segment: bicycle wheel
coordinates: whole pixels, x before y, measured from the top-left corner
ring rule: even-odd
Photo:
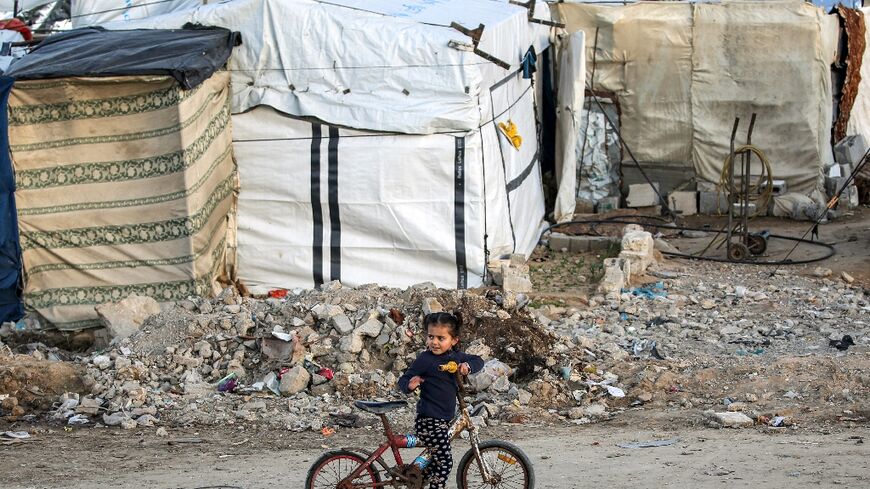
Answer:
[[[481,458],[485,460],[494,478],[492,482],[485,481],[473,450],[469,450],[460,461],[457,471],[457,485],[459,489],[497,488],[502,489],[533,489],[535,480],[533,468],[531,462],[522,450],[513,444],[499,440],[491,440],[480,443],[479,448]]]
[[[346,450],[333,450],[323,454],[310,468],[306,480],[305,489],[336,489],[341,481],[366,461],[364,458],[353,452]],[[373,466],[369,466],[352,482],[356,484],[366,484],[370,487],[380,481],[379,473]]]

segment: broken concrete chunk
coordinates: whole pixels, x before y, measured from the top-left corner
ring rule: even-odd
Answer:
[[[297,365],[282,375],[279,388],[282,395],[286,396],[290,396],[302,391],[306,388],[310,379],[310,375],[308,371],[301,366]]]
[[[344,335],[350,334],[353,330],[353,325],[350,320],[346,315],[342,314],[334,315],[330,320],[330,324],[339,334]]]
[[[96,306],[95,309],[111,338],[116,339],[126,338],[138,331],[147,318],[161,312],[159,303],[154,298],[135,295],[130,296],[118,302],[108,303]]]
[[[754,424],[753,420],[741,412],[717,412],[712,414],[713,419],[724,427],[733,428],[741,428],[750,427]]]
[[[377,337],[381,332],[383,328],[383,324],[376,319],[370,319],[358,327],[354,330],[354,334],[363,336],[372,337]]]
[[[659,184],[653,181],[652,185],[648,183],[636,184],[629,185],[629,192],[626,201],[627,207],[643,207],[659,205],[660,203],[658,195]]]
[[[428,298],[424,299],[421,307],[425,316],[432,313],[440,312],[444,311],[443,307],[437,299],[433,298]]]

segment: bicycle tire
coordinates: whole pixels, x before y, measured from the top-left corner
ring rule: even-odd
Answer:
[[[481,457],[486,459],[494,471],[502,478],[508,469],[518,467],[521,471],[521,477],[518,481],[513,475],[508,479],[504,479],[493,484],[483,485],[482,478],[473,487],[534,489],[535,479],[533,467],[527,455],[517,446],[503,440],[490,440],[482,442],[478,445]],[[473,449],[469,449],[459,463],[456,476],[457,488],[462,489],[467,489],[471,487],[469,482],[473,472],[480,478],[479,468],[475,458]],[[507,461],[499,457],[500,453],[514,462]]]
[[[341,480],[352,472],[360,465],[364,463],[366,459],[358,454],[348,450],[334,450],[323,453],[312,465],[308,472],[304,489],[334,489]],[[370,466],[353,482],[370,484],[380,482],[380,475],[374,466]],[[327,473],[323,472],[331,464],[335,466]],[[342,462],[348,462],[343,471]],[[323,475],[322,480],[317,479]]]

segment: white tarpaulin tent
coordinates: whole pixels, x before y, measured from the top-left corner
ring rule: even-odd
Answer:
[[[830,140],[832,121],[832,105],[830,65],[834,59],[838,33],[837,20],[813,5],[793,0],[781,1],[746,1],[713,3],[647,2],[621,6],[567,2],[552,5],[554,16],[565,22],[568,32],[586,32],[586,80],[577,80],[581,92],[588,82],[597,93],[611,93],[620,109],[619,125],[623,137],[639,161],[649,169],[666,170],[687,180],[694,174],[701,181],[718,182],[724,158],[728,155],[730,134],[735,116],[743,120],[737,144],[743,144],[750,113],[758,113],[752,142],[769,156],[775,178],[786,180],[789,189],[808,194],[823,187],[822,168],[833,161]],[[624,153],[623,168],[632,160]],[[591,67],[595,64],[594,81]]]
[[[529,254],[537,243],[545,212],[537,145],[534,86],[522,76],[521,61],[529,48],[538,53],[548,46],[549,28],[529,22],[527,9],[494,0],[317,1],[301,0],[236,0],[136,21],[110,23],[109,28],[174,28],[190,22],[241,31],[243,44],[235,50],[228,66],[233,82],[234,147],[241,178],[238,219],[238,276],[256,293],[278,287],[309,287],[334,278],[351,285],[376,282],[397,287],[427,281],[446,287],[470,287],[482,283],[487,259],[517,253]],[[449,47],[456,42],[471,45],[471,38],[448,26],[453,21],[471,29],[485,25],[478,49],[510,64],[507,70],[469,51]],[[517,150],[499,129],[498,124],[512,122],[523,142]]]

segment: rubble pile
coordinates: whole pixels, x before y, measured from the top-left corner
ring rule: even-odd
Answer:
[[[582,345],[545,329],[529,315],[526,295],[492,289],[449,291],[423,285],[402,290],[370,286],[350,288],[333,281],[314,291],[275,291],[265,300],[240,296],[234,288],[228,288],[215,299],[191,298],[148,318],[137,333],[118,339],[112,347],[79,360],[86,366],[85,393],[64,395],[53,417],[71,423],[99,423],[126,427],[195,424],[231,424],[241,420],[259,420],[297,430],[320,430],[326,425],[359,423],[350,407],[352,399],[397,399],[396,380],[426,345],[420,323],[424,314],[445,310],[460,314],[463,320],[462,348],[485,358],[485,369],[468,380],[475,403],[485,402],[494,418],[525,420],[529,409],[563,412],[598,398],[609,397],[619,378],[585,363],[586,354],[596,358],[609,355],[588,342]],[[574,410],[573,418],[605,415],[604,404],[584,414]],[[413,403],[403,415],[413,417]]]

